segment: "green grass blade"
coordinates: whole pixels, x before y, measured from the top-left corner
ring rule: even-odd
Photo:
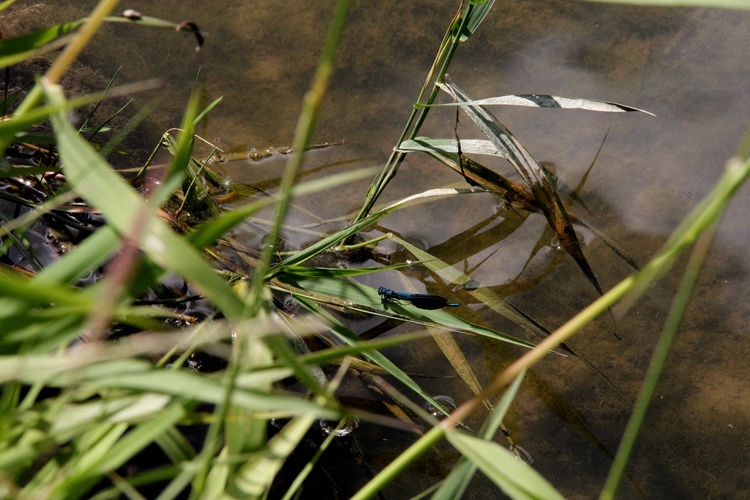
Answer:
[[[303,414],[293,419],[275,436],[268,443],[266,449],[253,455],[250,459],[243,464],[239,471],[235,474],[228,490],[229,494],[239,498],[260,498],[267,493],[274,478],[288,457],[300,443],[317,417],[313,414]]]
[[[460,35],[460,42],[466,41],[478,28],[494,5],[495,0],[470,0],[472,9],[468,9],[466,14],[467,18]]]
[[[333,71],[333,63],[340,36],[343,30],[350,4],[350,0],[338,0],[333,19],[329,28],[324,48],[310,88],[305,97],[302,110],[300,114],[293,144],[293,149],[301,154],[291,155],[287,163],[278,202],[276,206],[275,223],[270,229],[265,241],[258,267],[254,275],[251,290],[256,296],[261,293],[261,286],[266,280],[266,276],[271,268],[271,263],[281,232],[281,228],[291,203],[293,192],[293,186],[297,182],[304,158],[302,152],[306,151],[311,139],[314,126]]]
[[[532,468],[516,458],[512,453],[496,443],[481,439],[456,430],[451,430],[445,433],[448,441],[509,496],[516,499],[530,499],[551,500],[564,498],[544,478]]]
[[[77,470],[75,474],[68,475],[57,489],[57,493],[64,498],[80,498],[106,474],[121,466],[151,443],[154,439],[179,421],[184,415],[184,410],[179,404],[174,404],[147,421],[136,426],[108,448],[104,446],[92,450],[91,461],[84,456],[79,459],[81,463],[91,462],[88,468],[81,470]]]
[[[363,355],[373,363],[383,369],[391,376],[410,389],[425,400],[437,408],[441,407],[440,403],[434,400],[434,398],[421,388],[421,386],[386,357],[378,351],[374,349],[369,349],[362,352]],[[298,298],[298,300],[303,307],[328,321],[331,333],[341,341],[355,347],[361,346],[363,343],[355,333],[350,330],[333,316],[314,302],[305,298]]]
[[[381,311],[386,314],[392,312],[389,317],[459,332],[471,333],[529,348],[534,345],[506,334],[467,321],[444,310],[422,310],[407,304],[401,305],[394,302],[384,307],[382,299],[374,289],[353,281],[322,277],[309,278],[305,276],[295,276],[291,274],[283,274],[278,276],[279,283],[287,285],[292,288],[280,288],[298,297],[305,295],[316,300],[363,311],[374,312]]]

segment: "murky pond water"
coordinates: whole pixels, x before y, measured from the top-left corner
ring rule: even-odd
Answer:
[[[649,110],[657,116],[507,108],[494,112],[534,154],[551,165],[567,185],[577,185],[610,131],[581,194],[599,226],[643,263],[658,249],[673,228],[712,187],[748,125],[750,14],[708,9],[662,9],[608,6],[583,2],[527,0],[499,3],[473,38],[460,48],[450,72],[453,80],[477,98],[525,92],[613,100]],[[750,331],[748,259],[750,190],[741,189],[727,214],[670,357],[621,491],[623,498],[737,497],[750,487],[748,441],[750,434]],[[125,80],[162,77],[171,97],[155,118],[154,133],[178,124],[182,107],[197,72],[206,102],[225,96],[198,131],[205,138],[225,148],[286,146],[291,143],[298,113],[325,36],[334,2],[131,1],[127,6],[161,18],[196,21],[206,33],[206,48],[194,55],[191,39],[156,31],[109,28],[101,43],[111,50],[87,53],[87,61],[107,74],[122,64]],[[535,467],[569,498],[592,498],[602,486],[680,276],[673,272],[617,323],[621,342],[611,334],[611,322],[602,318],[571,343],[624,391],[621,397],[578,361],[556,357],[544,362],[529,374],[507,422],[519,442],[533,455]],[[456,5],[445,2],[354,2],[336,72],[316,133],[317,143],[346,143],[313,153],[313,164],[366,165],[381,163],[396,141]],[[504,230],[512,217],[490,195],[475,195],[410,208],[382,221],[382,229],[392,230],[468,272],[482,285],[511,296],[512,302],[552,329],[597,297],[574,263],[548,245],[527,261],[545,227],[545,220],[533,215],[507,238]],[[391,200],[462,180],[430,160],[411,155],[384,196]],[[606,289],[628,275],[629,268],[596,239],[585,237],[587,256]],[[406,370],[431,375],[449,370],[432,342],[421,342],[415,350],[398,354]],[[475,365],[491,377],[519,353],[481,340],[468,346]],[[343,200],[311,199],[316,214],[337,218],[360,208],[367,182],[341,190]],[[429,390],[463,401],[470,395],[458,378],[426,381]],[[426,136],[452,137],[454,113],[433,113],[423,131]],[[493,312],[479,308],[475,311],[489,326],[505,328]],[[462,117],[460,134],[480,138],[480,133]]]

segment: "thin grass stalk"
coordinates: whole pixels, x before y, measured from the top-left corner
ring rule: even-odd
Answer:
[[[439,50],[420,93],[417,101],[419,105],[436,67],[440,66],[430,94],[421,110],[415,105],[399,138],[396,147],[402,143],[407,137],[407,132],[411,127],[411,132],[408,136],[408,140],[413,140],[417,135],[429,112],[430,106],[434,101],[439,91],[437,83],[442,82],[454,55],[461,40],[461,34],[471,17],[471,13],[476,4],[469,3],[463,16],[459,12],[452,22],[444,37]],[[367,216],[387,185],[395,176],[401,163],[407,154],[394,148],[384,168],[368,191],[364,205],[353,222],[358,222]],[[412,126],[417,114],[416,123]]]
[[[709,226],[695,245],[656,348],[653,354],[644,382],[625,430],[615,458],[600,496],[601,500],[609,500],[613,499],[625,470],[662,371],[682,319],[685,313],[694,287],[718,225],[715,221]]]
[[[281,187],[280,198],[277,205],[275,224],[271,227],[261,256],[259,265],[254,274],[252,283],[251,292],[257,299],[260,295],[262,286],[265,280],[280,237],[280,232],[292,198],[292,190],[298,178],[304,159],[303,153],[309,144],[323,98],[326,92],[333,69],[333,61],[349,8],[350,0],[339,0],[319,64],[316,71],[311,87],[305,97],[293,143],[293,150],[297,153],[289,157]],[[251,300],[250,304],[261,302]]]

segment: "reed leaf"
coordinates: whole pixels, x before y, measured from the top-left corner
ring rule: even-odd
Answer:
[[[462,102],[432,104],[428,107],[483,106],[505,105],[544,108],[571,109],[578,109],[601,112],[639,112],[654,116],[651,112],[623,104],[607,101],[579,98],[572,98],[539,94],[519,94],[517,95],[509,95]],[[426,105],[416,105],[420,107],[426,107]]]
[[[588,261],[584,255],[571,221],[544,168],[509,131],[490,113],[481,106],[467,105],[463,109],[503,154],[516,170],[527,185],[538,202],[550,226],[554,231],[561,245],[576,262],[589,281],[601,295],[603,291]],[[460,102],[469,102],[473,100],[470,96],[454,84],[446,81],[437,85]]]
[[[297,296],[305,296],[321,302],[337,305],[355,310],[374,312],[381,311],[385,316],[424,325],[428,325],[449,330],[476,334],[526,347],[532,347],[532,344],[503,333],[466,321],[443,310],[425,310],[410,306],[406,304],[402,305],[395,302],[383,303],[383,299],[374,289],[353,281],[322,277],[309,278],[305,276],[296,276],[290,273],[286,273],[277,276],[279,289],[284,290]]]
[[[467,19],[460,33],[459,41],[462,42],[466,41],[478,28],[494,5],[495,0],[470,0],[470,4],[465,15]]]
[[[274,478],[288,457],[300,443],[308,430],[315,421],[317,415],[308,413],[297,416],[293,419],[277,434],[267,443],[265,449],[252,455],[248,460],[244,462],[237,473],[233,475],[233,480],[226,492],[238,498],[259,498],[266,495]]]

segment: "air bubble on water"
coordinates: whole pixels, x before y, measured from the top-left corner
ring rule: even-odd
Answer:
[[[437,403],[448,413],[452,413],[457,407],[456,403],[451,397],[443,395],[438,395],[432,399]],[[426,411],[433,417],[439,419],[445,418],[446,414],[439,408],[431,402],[428,402],[425,406]]]
[[[357,429],[359,424],[359,419],[355,418],[346,418],[345,421],[341,427],[337,429],[338,423],[323,419],[320,420],[319,424],[322,431],[325,435],[329,435],[333,433],[335,437],[343,437],[347,436]]]
[[[550,243],[550,246],[554,249],[559,251],[562,250],[562,246],[558,238],[557,237],[553,237]]]
[[[526,465],[530,465],[533,463],[533,459],[527,451],[521,447],[516,445],[510,445],[509,450],[514,456],[518,460],[526,464]]]
[[[461,287],[465,290],[470,291],[472,291],[477,289],[482,285],[479,281],[472,278]]]

